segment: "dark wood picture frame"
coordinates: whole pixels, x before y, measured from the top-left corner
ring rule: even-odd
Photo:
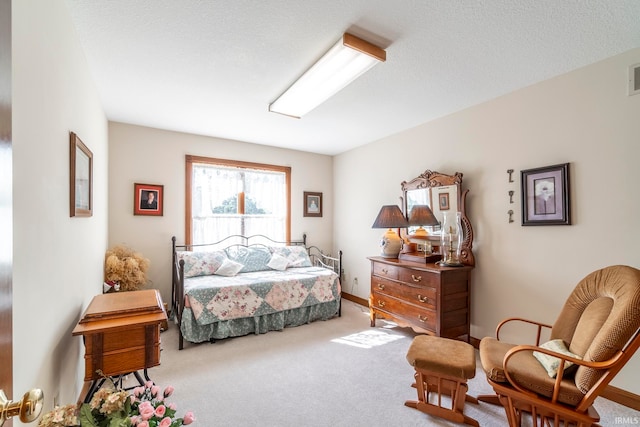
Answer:
[[[522,225],[571,225],[569,163],[555,165],[525,170],[521,170],[522,212]]]
[[[134,215],[159,216],[163,216],[164,189],[162,185],[134,183]]]
[[[303,216],[306,217],[322,217],[323,205],[322,196],[322,192],[304,192],[303,201],[304,201]]]
[[[93,155],[91,151],[74,132],[70,132],[70,217],[92,217],[93,205],[92,201],[93,195],[92,187],[93,177]]]

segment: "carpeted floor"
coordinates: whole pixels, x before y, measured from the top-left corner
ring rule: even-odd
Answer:
[[[453,426],[457,425],[404,406],[405,400],[416,400],[416,391],[411,386],[414,371],[406,360],[406,352],[414,336],[411,330],[396,327],[390,323],[379,320],[376,329],[369,326],[368,309],[348,301],[343,301],[342,317],[262,335],[253,335],[219,341],[213,344],[185,344],[185,350],[177,351],[177,327],[173,324],[162,335],[161,365],[149,370],[150,377],[160,386],[174,385],[175,393],[168,401],[177,403],[179,414],[189,410],[195,413],[197,426],[241,427],[246,426],[278,427],[283,426],[333,426]],[[603,426],[624,426],[626,421],[640,420],[640,413],[604,399],[595,402]],[[487,427],[507,425],[502,406],[466,404],[465,413]],[[469,382],[471,395],[490,394],[492,390],[488,387],[478,361],[477,376]]]

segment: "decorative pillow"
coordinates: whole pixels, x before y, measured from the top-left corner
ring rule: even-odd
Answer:
[[[272,247],[271,250],[274,254],[277,254],[284,257],[288,260],[288,267],[311,267],[312,265],[309,256],[305,247],[301,246],[285,246],[283,247]]]
[[[237,262],[231,260],[227,258],[217,270],[214,274],[223,276],[230,277],[237,275],[243,267],[243,265]]]
[[[226,251],[228,258],[241,264],[244,266],[242,272],[264,271],[269,270],[268,264],[271,258],[271,254],[268,248],[264,247],[250,246],[252,247],[236,246],[230,246]]]
[[[287,269],[289,263],[288,259],[276,253],[274,253],[271,257],[271,259],[268,264],[268,266],[272,269],[276,270],[283,271]]]
[[[221,266],[223,262],[227,257],[225,253],[221,251],[211,251],[207,252],[201,251],[179,251],[177,254],[178,260],[184,260],[184,274],[185,278],[192,277],[215,274],[216,270]]]
[[[554,356],[534,351],[533,356],[538,360],[548,373],[549,377],[554,378],[556,377],[560,362],[560,359]],[[562,354],[579,359],[582,357],[569,351],[562,339],[555,339],[540,345],[540,347]],[[564,374],[569,374],[577,368],[577,365],[571,362],[565,361],[565,367]]]

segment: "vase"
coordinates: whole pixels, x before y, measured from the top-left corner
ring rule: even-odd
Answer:
[[[446,266],[461,266],[461,254],[462,240],[461,212],[443,212],[443,220],[441,232],[441,251],[442,259],[440,264]]]

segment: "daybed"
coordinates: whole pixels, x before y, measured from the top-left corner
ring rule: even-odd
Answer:
[[[288,243],[276,242],[262,235],[248,236],[232,235],[216,243],[193,245],[176,245],[176,238],[172,236],[172,301],[171,314],[179,329],[179,350],[183,349],[184,340],[194,343],[283,329],[319,320],[327,320],[340,314],[341,295],[340,282],[342,251],[337,258],[326,255],[315,246],[306,247],[306,234],[302,240]]]

